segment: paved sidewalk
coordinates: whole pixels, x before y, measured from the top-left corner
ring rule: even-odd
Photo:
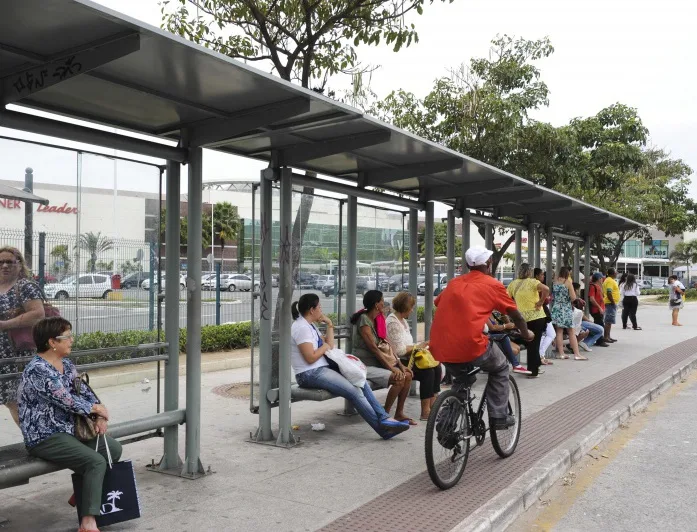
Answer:
[[[518,453],[506,461],[497,460],[488,442],[472,454],[465,476],[457,487],[444,494],[428,483],[420,484],[425,470],[423,451],[424,423],[395,439],[384,442],[358,417],[347,418],[335,415],[342,408],[342,400],[294,403],[292,413],[302,444],[289,450],[247,443],[248,435],[256,426],[256,416],[249,412],[249,401],[227,398],[211,392],[216,386],[249,380],[249,368],[204,374],[202,378],[203,418],[201,439],[203,464],[216,472],[205,479],[190,481],[144,471],[144,466],[160,456],[162,441],[150,440],[127,446],[123,455],[136,463],[143,513],[141,520],[108,528],[114,530],[186,531],[191,530],[314,530],[327,526],[334,530],[395,530],[448,530],[465,518],[468,510],[449,503],[444,511],[442,501],[468,499],[476,487],[506,487],[531,466],[515,465],[531,458],[522,441]],[[666,307],[640,307],[639,320],[645,331],[617,330],[613,335],[621,341],[608,349],[596,348],[587,362],[558,361],[538,380],[518,378],[523,402],[524,428],[548,421],[545,410],[556,403],[553,419],[589,421],[606,409],[640,385],[637,374],[650,379],[697,354],[697,342],[690,342],[649,359],[666,348],[693,338],[691,327],[671,328]],[[12,521],[4,530],[75,530],[75,514],[66,502],[71,493],[69,473],[64,471],[31,480],[29,485],[2,491],[2,515]],[[145,393],[140,382],[98,390],[117,421],[154,413],[153,389]],[[9,424],[6,413],[0,409],[0,445],[20,440],[17,430]],[[542,432],[534,452],[542,455],[557,446],[553,432],[548,439]],[[500,468],[496,477],[474,477],[479,462]],[[687,305],[682,314],[683,322],[689,324],[697,306]],[[407,411],[414,417],[418,416],[418,399],[409,399]],[[309,424],[320,421],[327,425],[323,432],[312,432]],[[636,373],[626,373],[602,384],[595,384],[627,368]],[[351,519],[357,515],[371,518],[361,524]],[[184,432],[181,428],[180,453],[184,452]],[[595,394],[606,401],[592,405]],[[184,398],[184,379],[181,379],[181,405]],[[607,392],[614,391],[621,397],[611,398]],[[421,486],[414,499],[413,485]],[[429,525],[425,528],[419,522],[423,517]],[[391,500],[391,507],[379,503]],[[382,401],[384,391],[377,394]]]

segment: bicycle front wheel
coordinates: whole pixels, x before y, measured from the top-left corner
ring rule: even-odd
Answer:
[[[449,489],[458,483],[464,472],[469,452],[469,419],[464,401],[451,389],[440,394],[433,406],[426,426],[425,454],[428,472],[434,484],[443,490]]]
[[[515,424],[504,430],[495,430],[490,426],[490,434],[493,447],[497,454],[502,458],[506,458],[512,455],[516,448],[519,440],[521,428],[521,404],[519,392],[516,382],[512,376],[509,376],[509,388],[508,415],[515,416]]]

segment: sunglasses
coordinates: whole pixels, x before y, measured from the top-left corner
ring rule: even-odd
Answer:
[[[67,335],[56,336],[55,339],[62,340],[73,340],[74,338],[75,337],[71,334],[67,334]]]

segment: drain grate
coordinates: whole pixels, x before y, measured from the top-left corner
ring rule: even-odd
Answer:
[[[441,491],[433,485],[427,473],[422,473],[336,520],[321,530],[328,531],[368,530],[373,531],[448,531],[491,499],[521,476],[549,452],[582,429],[599,415],[697,352],[697,337],[670,347],[576,392],[525,418],[521,433],[521,440],[512,458],[500,460],[489,444],[476,448],[470,456],[464,476],[457,486],[447,491]]]

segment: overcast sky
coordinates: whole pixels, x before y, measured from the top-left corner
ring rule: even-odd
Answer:
[[[358,50],[360,59],[380,68],[372,75],[371,87],[380,97],[392,90],[402,88],[422,96],[431,88],[433,80],[471,58],[487,54],[490,40],[498,34],[507,34],[533,39],[549,36],[555,49],[553,56],[541,62],[542,77],[551,90],[550,105],[535,117],[559,125],[574,117],[593,115],[604,107],[619,102],[635,107],[651,133],[651,143],[686,161],[693,169],[697,169],[697,106],[695,102],[697,37],[694,25],[697,18],[697,4],[687,0],[665,0],[661,1],[623,0],[546,1],[538,0],[456,0],[453,4],[436,3],[425,7],[423,16],[412,17],[420,35],[420,43],[395,54],[385,47]],[[241,160],[231,166],[229,156],[206,152],[204,179],[258,179],[259,162]],[[160,10],[155,0],[96,0],[102,4],[152,25],[160,26]],[[18,157],[12,157],[14,174],[25,164]],[[347,84],[345,80],[334,80],[330,85],[339,89]],[[0,141],[0,157],[7,151],[6,143]],[[697,197],[697,182],[691,188],[693,197]]]

